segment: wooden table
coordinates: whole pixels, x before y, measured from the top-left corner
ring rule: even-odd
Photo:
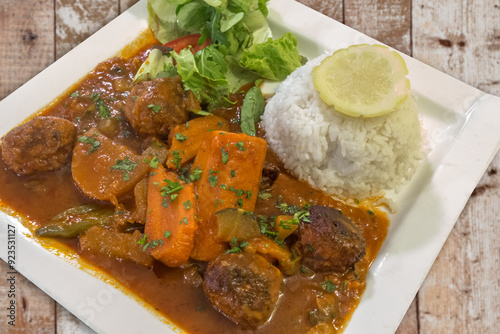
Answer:
[[[305,4],[321,12],[488,93],[500,95],[500,0],[473,1],[457,0],[432,1],[416,0],[327,0],[300,0]],[[498,154],[475,190],[445,245],[398,329],[398,334],[469,333],[500,333],[500,173],[500,157]],[[1,0],[0,5],[0,98],[3,98],[133,4],[137,0]],[[16,328],[9,331],[13,333],[94,333],[89,328],[27,280],[19,276],[17,284],[17,304],[22,306],[18,309]],[[6,264],[0,260],[0,301],[7,295]],[[10,329],[6,325],[5,311],[0,311],[0,333]]]

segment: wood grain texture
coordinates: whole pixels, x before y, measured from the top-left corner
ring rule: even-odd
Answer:
[[[113,1],[105,0],[82,0],[78,1],[70,0],[56,0],[56,57],[59,58],[84,40],[114,18],[119,14],[119,3],[117,0]]]
[[[54,61],[54,7],[52,1],[38,0],[23,1],[4,0],[0,2],[0,99],[2,99]]]
[[[8,325],[6,316],[7,314],[4,310],[7,305],[2,302],[2,306],[0,325],[0,333],[27,334],[35,333],[40,334],[45,334],[54,333],[56,324],[55,315],[55,302],[47,295],[39,289],[19,273],[15,275],[15,292],[16,312],[15,327]],[[7,280],[11,275],[6,273],[10,271],[8,265],[4,262],[0,260],[0,291],[1,301],[7,301],[7,294],[9,289]]]
[[[420,333],[500,333],[500,247],[498,241],[500,237],[500,185],[498,171],[500,167],[500,156],[497,155],[471,197],[422,287],[419,293],[419,317]],[[498,1],[471,1],[450,0],[435,2],[413,0],[413,55],[420,60],[476,87],[493,94],[500,95],[500,10]]]
[[[345,24],[398,50],[407,54],[411,55],[411,0],[375,0],[371,1],[363,0],[344,0],[344,12]]]
[[[324,0],[326,1],[318,0],[297,0],[301,3],[316,10],[317,11],[338,21],[344,22],[344,10],[343,6],[344,0]]]
[[[473,86],[492,94],[500,95],[500,2],[495,0],[483,1],[449,0],[441,1],[413,0],[413,56],[418,59]]]

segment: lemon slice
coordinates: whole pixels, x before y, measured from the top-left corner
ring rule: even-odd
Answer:
[[[330,56],[324,59],[319,65],[314,68],[312,73],[315,90],[319,92],[321,99],[326,103],[334,107],[337,112],[356,117],[374,117],[389,113],[409,96],[410,88],[410,82],[406,77],[408,70],[402,57],[396,52],[391,50],[387,47],[379,45],[358,44],[335,52]]]

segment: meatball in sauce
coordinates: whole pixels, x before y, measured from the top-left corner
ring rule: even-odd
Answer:
[[[191,91],[184,91],[180,75],[172,78],[167,77],[163,78],[159,78],[152,81],[144,81],[140,82],[133,87],[126,102],[125,109],[125,115],[136,132],[142,136],[156,136],[162,138],[167,138],[171,127],[187,122],[189,118],[189,112],[192,110],[201,110],[200,105]]]
[[[41,172],[57,170],[66,165],[72,150],[76,134],[76,128],[73,123],[62,118],[49,116],[41,116],[35,118],[29,122],[18,127],[9,132],[2,140],[2,157],[7,166],[18,175],[26,175]]]
[[[254,329],[265,323],[269,318],[276,306],[283,277],[280,271],[259,255],[251,253],[244,252],[236,254],[224,254],[218,257],[209,264],[205,273],[203,286],[205,293],[211,302],[224,314],[242,328],[247,329]]]
[[[309,211],[310,214],[308,218],[309,222],[302,221],[299,226],[299,239],[298,244],[303,255],[303,264],[308,267],[317,272],[330,272],[343,273],[352,268],[356,262],[360,261],[366,252],[366,241],[355,224],[347,217],[337,210],[323,206],[312,206]]]

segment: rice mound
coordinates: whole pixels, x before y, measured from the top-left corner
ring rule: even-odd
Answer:
[[[393,111],[386,115],[370,118],[354,117],[343,115],[324,103],[314,88],[312,80],[312,70],[329,54],[325,54],[308,62],[288,76],[277,89],[275,94],[267,103],[262,120],[268,143],[283,163],[284,167],[300,179],[325,192],[343,197],[367,198],[384,195],[384,191],[391,190],[396,191],[412,177],[422,157],[420,124],[415,100],[410,96]]]

